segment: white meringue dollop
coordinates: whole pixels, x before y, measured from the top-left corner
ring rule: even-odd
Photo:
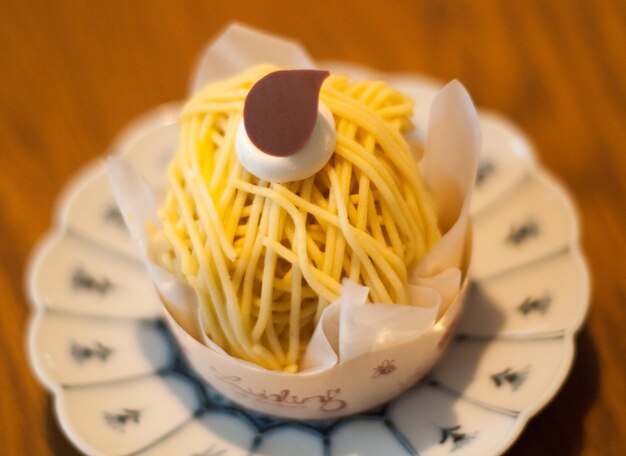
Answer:
[[[313,175],[322,169],[331,158],[336,142],[336,131],[334,118],[329,108],[319,101],[317,119],[312,133],[305,145],[295,154],[288,156],[275,156],[265,153],[254,145],[248,136],[243,119],[240,123],[237,131],[235,145],[237,157],[244,168],[249,172],[259,178],[267,181],[281,183],[305,179]]]

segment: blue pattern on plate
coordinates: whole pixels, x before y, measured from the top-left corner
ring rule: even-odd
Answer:
[[[323,421],[295,422],[256,413],[238,406],[205,383],[190,369],[164,322],[151,318],[151,309],[147,308],[133,317],[156,329],[165,338],[174,356],[153,368],[159,372],[146,373],[136,379],[156,376],[164,382],[173,375],[184,380],[198,399],[199,406],[188,400],[189,419],[130,453],[137,454],[159,447],[189,424],[206,418],[225,415],[235,418],[254,434],[245,445],[250,454],[262,448],[263,444],[283,430],[298,431],[320,439],[324,455],[330,456],[345,430],[349,429],[348,438],[359,432],[357,424],[368,424],[360,429],[381,429],[405,454],[414,455],[441,451],[459,454],[480,454],[484,448],[501,452],[512,442],[530,416],[554,394],[568,369],[559,370],[557,381],[552,377],[549,391],[531,404],[518,407],[495,406],[477,397],[467,397],[463,387],[454,389],[432,376],[404,395],[377,409],[345,418]],[[546,246],[557,252],[564,252],[583,265],[578,273],[581,282],[588,280],[584,263],[577,248],[576,221],[567,198],[550,180],[544,173],[535,170],[531,150],[512,152],[512,146],[497,142],[501,136],[487,134],[484,141],[491,148],[479,166],[476,185],[483,198],[482,209],[494,203],[506,191],[520,193],[520,182],[541,181],[534,188],[546,193],[564,211],[557,228],[569,228],[571,237],[561,238],[563,246]],[[73,183],[71,197],[67,197],[60,219],[63,226],[112,250],[130,257],[135,253],[129,239],[124,238],[119,210],[110,205],[110,191],[101,173],[95,168]],[[490,233],[483,247],[493,244],[494,237],[499,237],[512,247],[495,252],[494,256],[525,253],[527,245],[532,254],[504,264],[509,274],[533,261],[546,258],[543,243],[555,230],[550,211],[533,215],[519,211],[498,227],[498,234]],[[118,292],[136,286],[136,279],[126,284],[126,276],[111,270],[93,273],[95,264],[86,262],[75,267],[68,278],[70,287],[81,298],[65,310],[81,313],[80,300],[103,297],[116,307],[116,313],[108,314],[110,308],[100,307],[106,318],[129,318],[121,313],[119,304],[132,306],[121,293],[117,302]],[[542,295],[540,289],[524,298],[522,293],[506,308],[475,292],[474,299],[483,304],[482,311],[496,322],[498,318],[512,318],[516,315],[527,324],[536,316],[545,320],[557,314],[563,303],[563,291],[556,287]],[[76,339],[63,347],[80,370],[108,368],[124,355],[124,348],[100,337],[96,340]],[[531,367],[493,365],[473,378],[486,381],[490,392],[520,398],[541,372],[537,367],[530,376]],[[125,405],[95,408],[98,420],[117,435],[130,438],[151,418],[151,408]],[[581,321],[589,300],[583,295],[575,310],[581,316],[551,331],[528,332],[518,340],[533,341],[551,338],[568,342]],[[178,108],[165,115],[163,110],[153,119],[147,116],[127,136],[120,149],[131,149],[141,130],[154,132],[154,126],[171,126]],[[481,332],[458,335],[454,344],[483,344],[488,348],[492,341],[511,340],[499,334],[498,327],[480,328]],[[232,453],[218,442],[202,441],[190,456],[224,456]],[[64,393],[81,390],[87,395],[73,396],[88,400],[87,389],[98,385],[93,383],[63,387],[52,378],[44,379],[61,401]],[[42,300],[38,286],[44,282],[31,280],[31,298],[35,304],[40,321],[50,303]],[[395,369],[394,360],[384,360],[371,372],[374,377],[390,374]],[[166,163],[171,152],[157,150],[152,175]],[[488,133],[496,127],[501,132],[509,128],[505,122],[489,116],[486,124]],[[467,415],[478,414],[477,420],[455,416],[457,405],[466,407]],[[491,277],[492,282],[506,269],[493,268],[484,271],[484,278]],[[46,355],[31,348],[31,354],[36,366],[41,366]],[[70,438],[83,449],[94,445],[70,432]],[[143,152],[154,153],[147,147],[130,153],[142,163]],[[67,427],[74,431],[76,426],[71,417],[59,416]],[[521,148],[519,133],[509,132],[509,136]],[[526,155],[523,160],[500,160],[506,156]],[[424,410],[412,409],[416,401],[432,408]],[[571,351],[562,359],[567,368],[571,363]],[[363,447],[355,449],[359,454],[373,450]],[[52,271],[59,265],[54,261],[47,271]],[[504,442],[490,444],[495,436]],[[120,382],[133,381],[133,377],[124,377]],[[47,253],[43,248],[38,257],[44,257]],[[483,288],[479,279],[475,290]],[[502,193],[493,195],[493,187]],[[84,313],[93,314],[95,307]],[[474,227],[481,228],[477,219]],[[501,146],[505,152],[499,156]]]

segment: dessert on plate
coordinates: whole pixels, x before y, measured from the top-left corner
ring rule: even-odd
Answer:
[[[283,61],[249,62],[243,57],[235,73],[208,81],[186,103],[179,118],[180,142],[159,191],[145,188],[136,172],[120,158],[109,159],[109,172],[116,197],[164,303],[167,318],[192,367],[229,398],[262,412],[302,419],[324,418],[354,413],[388,400],[418,380],[438,358],[460,312],[471,245],[468,234],[468,208],[479,142],[475,112],[465,90],[456,81],[444,88],[433,104],[426,143],[420,145],[411,134],[413,101],[382,80],[362,81],[312,68],[289,68]],[[250,30],[227,31],[208,52],[217,68],[228,51],[237,53]],[[257,45],[271,47],[273,43],[260,36]]]

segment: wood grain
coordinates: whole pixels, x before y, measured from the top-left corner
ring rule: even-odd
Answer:
[[[102,153],[117,132],[134,117],[158,104],[183,97],[193,65],[205,42],[230,21],[235,19],[300,40],[316,58],[347,60],[389,71],[418,71],[443,80],[461,79],[480,106],[505,113],[523,128],[534,143],[544,164],[572,190],[583,222],[583,244],[595,279],[592,307],[587,326],[578,339],[579,350],[569,380],[554,400],[529,425],[509,455],[626,455],[626,282],[626,61],[626,5],[622,2],[555,1],[371,2],[193,2],[116,1],[98,2],[12,2],[0,1],[0,171],[0,409],[0,455],[77,455],[55,424],[49,396],[34,379],[25,356],[24,338],[29,309],[23,293],[23,273],[29,252],[50,225],[56,197],[66,180],[86,162]]]

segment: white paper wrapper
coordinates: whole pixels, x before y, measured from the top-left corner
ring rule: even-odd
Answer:
[[[409,305],[365,303],[368,289],[350,281],[344,281],[341,297],[323,312],[302,363],[302,370],[296,374],[271,371],[229,355],[209,339],[200,328],[196,292],[152,261],[146,226],[148,219],[158,224],[156,215],[157,197],[153,189],[147,187],[135,169],[118,156],[108,158],[109,176],[117,201],[154,282],[163,300],[167,319],[188,360],[197,373],[232,400],[260,412],[296,419],[328,419],[362,411],[389,400],[419,380],[439,358],[460,314],[466,288],[466,273],[471,247],[469,237],[469,208],[480,143],[480,137],[476,112],[468,95],[458,82],[452,82],[442,89],[431,108],[422,172],[436,199],[443,236],[412,273],[409,282]],[[261,62],[288,68],[314,67],[313,63],[304,50],[296,44],[237,25],[228,28],[204,53],[193,80],[193,91],[211,81],[228,77]]]

